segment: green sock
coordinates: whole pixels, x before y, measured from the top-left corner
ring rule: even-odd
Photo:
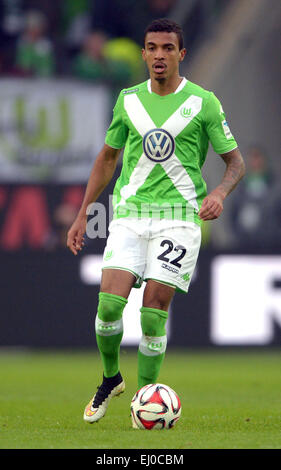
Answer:
[[[95,325],[96,336],[97,344],[100,354],[103,366],[105,377],[114,377],[119,371],[119,358],[120,346],[123,335],[123,322],[122,317],[123,311],[127,303],[127,299],[117,295],[100,292],[99,295],[99,302]]]
[[[165,356],[167,341],[165,325],[168,317],[168,312],[161,310],[152,308],[142,307],[141,310],[141,321],[142,333],[143,333],[139,347],[138,354],[138,388],[151,383],[156,383],[157,381],[161,366]]]

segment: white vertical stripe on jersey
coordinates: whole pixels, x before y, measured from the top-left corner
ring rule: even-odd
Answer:
[[[147,132],[156,127],[154,123],[147,112],[139,99],[136,94],[133,94],[124,96],[124,106],[127,113],[130,119],[134,125],[136,129],[140,134],[143,137]]]

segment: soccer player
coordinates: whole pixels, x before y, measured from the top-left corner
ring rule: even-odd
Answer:
[[[145,31],[142,54],[150,75],[149,80],[130,88],[121,91],[114,108],[113,118],[106,135],[104,146],[98,155],[91,172],[80,211],[68,233],[67,246],[76,256],[83,247],[87,220],[87,207],[97,199],[113,176],[120,151],[124,148],[122,171],[115,185],[113,197],[113,219],[109,227],[109,233],[103,259],[102,277],[95,325],[96,339],[103,367],[103,380],[97,392],[84,411],[84,420],[92,424],[104,416],[110,399],[124,391],[125,385],[120,372],[119,353],[123,330],[122,314],[132,287],[140,287],[142,280],[146,282],[140,316],[142,335],[138,351],[138,388],[150,383],[156,383],[165,354],[167,341],[165,324],[167,320],[169,306],[176,291],[187,293],[197,259],[201,240],[201,222],[218,218],[221,214],[225,197],[235,188],[245,171],[244,161],[228,126],[222,106],[213,93],[205,90],[179,74],[179,65],[186,55],[181,28],[175,22],[165,19],[152,21]],[[215,152],[221,156],[226,165],[221,183],[207,195],[206,186],[201,173],[210,141]]]

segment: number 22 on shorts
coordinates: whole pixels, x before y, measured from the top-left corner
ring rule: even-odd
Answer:
[[[164,247],[167,246],[169,247],[156,258],[167,263],[169,263],[179,268],[182,266],[179,262],[185,255],[187,250],[186,250],[184,246],[180,245],[174,246],[173,242],[170,240],[166,239],[161,242],[160,246]],[[179,252],[181,253],[175,258],[171,259],[167,257],[167,255],[174,251],[178,253]]]

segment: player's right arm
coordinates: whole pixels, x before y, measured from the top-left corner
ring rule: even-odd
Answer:
[[[87,209],[90,204],[96,201],[105,188],[111,180],[115,171],[118,159],[121,149],[115,149],[106,144],[105,144],[95,160],[88,182],[82,204],[78,214],[67,235],[67,246],[75,256],[83,248],[84,242],[84,235],[86,231],[87,217]]]

